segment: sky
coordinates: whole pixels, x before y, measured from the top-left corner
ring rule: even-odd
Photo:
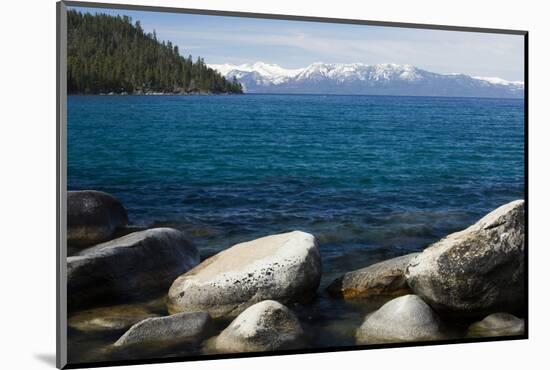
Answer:
[[[405,28],[262,19],[126,10],[81,8],[74,8],[81,11],[94,13],[98,12],[115,15],[129,15],[134,22],[138,19],[146,32],[156,31],[158,39],[169,41],[178,46],[182,55],[202,56],[207,64],[240,64],[262,62],[279,65],[285,68],[301,68],[315,62],[334,63],[360,63],[371,64],[386,63],[409,64],[435,73],[462,73],[473,76],[498,77],[512,81],[524,81],[524,59],[523,36],[453,31],[413,29]]]

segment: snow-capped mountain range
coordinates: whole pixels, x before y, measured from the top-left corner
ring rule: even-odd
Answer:
[[[470,76],[463,74],[439,74],[420,69],[411,65],[387,64],[370,65],[359,63],[344,64],[314,63],[304,68],[294,69],[287,69],[274,64],[259,62],[252,64],[235,65],[227,64],[208,65],[219,72],[224,76],[231,79],[235,77],[243,86],[245,92],[254,93],[307,93],[330,94],[403,95],[443,96],[509,97],[514,98],[523,97],[524,84],[520,81],[507,81],[497,77],[486,77]]]

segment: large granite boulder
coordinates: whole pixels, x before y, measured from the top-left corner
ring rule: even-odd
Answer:
[[[99,243],[110,239],[118,228],[126,226],[128,222],[127,212],[121,203],[111,195],[103,192],[88,190],[83,191],[67,191],[67,241],[69,245],[78,246],[87,246]]]
[[[160,344],[169,344],[191,342],[199,342],[211,335],[214,328],[210,315],[205,312],[186,312],[173,315],[161,317],[148,318],[135,324],[114,343],[114,347],[122,347],[139,345]]]
[[[197,265],[200,261],[199,252],[183,233],[177,230],[168,228],[156,228],[127,235],[117,239],[82,250],[76,255],[67,258],[67,284],[69,309],[95,306],[105,303],[111,304],[131,299],[151,297],[155,294],[165,292],[176,277]]]
[[[468,328],[467,335],[469,337],[489,337],[508,336],[525,335],[525,325],[524,320],[507,313],[495,313],[486,317],[482,320],[473,324]]]
[[[432,245],[410,261],[406,273],[407,282],[414,292],[439,311],[464,315],[482,315],[500,310],[513,311],[521,308],[524,302],[524,220],[524,200],[517,200],[496,209],[468,228],[450,235]]]
[[[331,283],[327,288],[328,292],[332,295],[348,299],[359,298],[367,298],[380,296],[389,297],[395,297],[411,293],[405,278],[405,270],[410,260],[419,253],[413,253],[383,261],[358,270],[348,272]]]
[[[254,304],[241,313],[214,341],[214,348],[216,352],[230,353],[243,352],[271,351],[298,348],[303,344],[303,338],[304,332],[296,316],[285,306],[275,301],[267,300]]]
[[[428,341],[442,339],[442,335],[440,329],[439,319],[433,310],[419,297],[415,295],[408,295],[396,298],[388,302],[375,312],[367,316],[364,322],[356,333],[356,339],[358,344],[368,344],[391,343],[418,341]]]
[[[169,290],[167,303],[169,312],[207,311],[214,317],[234,317],[253,304],[268,299],[277,300],[284,303],[293,302],[304,302],[310,300],[315,294],[320,282],[321,272],[321,260],[317,243],[313,235],[298,231],[269,236],[236,245],[213,256],[204,261],[198,266],[175,280]]]

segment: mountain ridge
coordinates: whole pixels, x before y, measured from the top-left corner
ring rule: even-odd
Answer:
[[[210,64],[209,66],[217,71],[228,79],[236,78],[243,86],[244,92],[255,93],[303,93],[346,94],[401,95],[445,96],[505,97],[518,98],[523,97],[524,84],[520,81],[509,81],[496,77],[469,76],[464,74],[446,74],[430,72],[408,64],[385,63],[372,65],[361,63],[325,63],[319,62],[313,63],[303,68],[287,69],[275,64],[258,62],[251,64],[234,65],[230,64]]]

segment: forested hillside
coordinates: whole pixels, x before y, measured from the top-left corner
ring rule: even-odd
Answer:
[[[235,79],[228,81],[217,72],[207,66],[200,56],[194,62],[191,56],[185,58],[180,55],[180,50],[169,41],[159,41],[155,33],[145,33],[139,22],[132,23],[132,19],[126,16],[111,16],[103,14],[94,15],[71,10],[68,14],[68,48],[67,52],[68,94],[124,93],[147,93],[154,92],[177,93],[193,92],[216,93],[242,93],[242,87]]]

